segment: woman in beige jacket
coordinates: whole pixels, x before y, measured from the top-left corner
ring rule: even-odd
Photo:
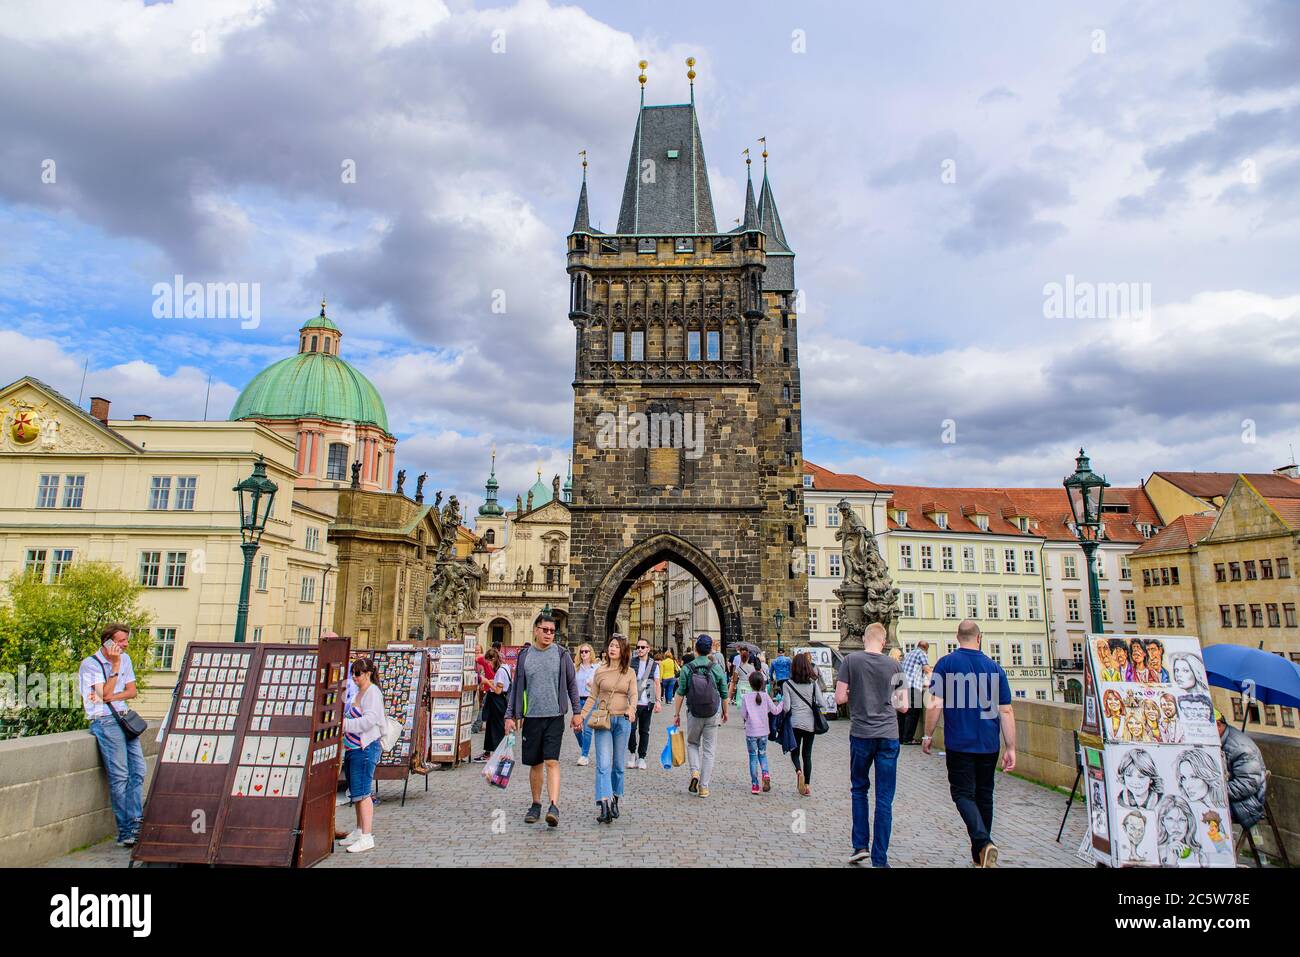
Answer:
[[[623,754],[636,713],[637,695],[635,673],[630,666],[630,645],[625,637],[614,633],[606,643],[603,662],[591,679],[587,701],[580,715],[585,725],[593,709],[600,707],[609,711],[610,728],[592,728],[596,764],[595,797],[599,810],[597,823],[609,823],[620,816],[619,800],[623,795],[625,774],[622,761],[614,758]]]

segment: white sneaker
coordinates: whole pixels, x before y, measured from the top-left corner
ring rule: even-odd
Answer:
[[[589,764],[589,760],[587,756],[580,755],[576,762],[577,766],[586,766]]]
[[[637,768],[640,770],[647,770],[647,765],[646,760],[642,758],[637,761]]]
[[[358,853],[370,850],[375,847],[375,842],[372,834],[362,834],[354,843],[347,847],[347,852],[352,853]]]
[[[635,768],[637,764],[637,760],[634,754],[633,756],[629,756],[626,762],[625,767],[629,769]]]
[[[360,828],[355,828],[345,837],[339,841],[340,846],[344,847],[348,847],[355,843],[363,836]]]

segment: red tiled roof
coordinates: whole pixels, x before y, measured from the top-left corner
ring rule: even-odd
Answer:
[[[1292,530],[1300,530],[1300,499],[1289,498],[1285,499],[1277,498],[1266,498],[1265,500],[1268,504]]]
[[[864,491],[883,492],[891,489],[850,473],[835,473],[804,459],[804,473],[813,475],[813,490],[834,491]]]
[[[1204,499],[1227,496],[1239,475],[1246,477],[1262,496],[1273,498],[1300,499],[1300,481],[1272,473],[1202,472],[1175,472],[1159,471],[1153,473],[1190,495]]]
[[[1133,552],[1134,556],[1171,550],[1184,549],[1197,542],[1207,534],[1215,521],[1212,517],[1201,515],[1182,515]]]
[[[1076,538],[1068,528],[1073,519],[1065,488],[1006,488],[997,490],[1006,493],[1021,514],[1031,518],[1031,530],[1053,541],[1072,541]],[[1138,522],[1158,527],[1160,520],[1152,503],[1141,487],[1117,487],[1105,489],[1102,506],[1124,503],[1128,505],[1128,512],[1102,512],[1107,540],[1118,542],[1142,542],[1146,540],[1137,527]]]
[[[1004,491],[996,489],[939,488],[896,485],[889,507],[908,511],[907,529],[915,531],[929,531],[961,533],[981,533],[1032,537],[1037,533],[1025,532],[1001,516],[1005,508],[1010,515],[1013,511],[1011,501]],[[947,513],[948,529],[942,529],[924,514],[923,508]],[[974,513],[988,516],[988,528],[986,532],[978,527],[973,520]],[[891,517],[889,524],[890,529],[901,528]]]

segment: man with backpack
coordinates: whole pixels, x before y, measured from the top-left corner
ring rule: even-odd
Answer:
[[[692,773],[689,790],[705,799],[709,794],[709,784],[715,756],[715,747],[720,711],[722,724],[728,719],[727,682],[723,669],[711,660],[712,639],[707,635],[700,635],[695,644],[697,656],[683,667],[679,676],[673,725],[680,727],[683,702],[687,710],[687,726],[686,734],[688,763]]]

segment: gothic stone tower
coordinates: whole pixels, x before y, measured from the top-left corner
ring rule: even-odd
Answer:
[[[807,590],[802,499],[801,415],[793,263],[765,170],[758,203],[749,180],[741,225],[724,232],[716,224],[692,89],[690,104],[645,106],[643,86],[616,232],[605,233],[590,227],[585,172],[566,258],[571,287],[570,318],[576,330],[571,578],[573,635],[603,643],[629,585],[643,570],[667,558],[693,572],[717,606],[725,644],[741,639],[771,647],[775,640],[774,615],[782,612],[785,643],[807,635]],[[638,435],[637,413],[647,416],[647,433]]]

